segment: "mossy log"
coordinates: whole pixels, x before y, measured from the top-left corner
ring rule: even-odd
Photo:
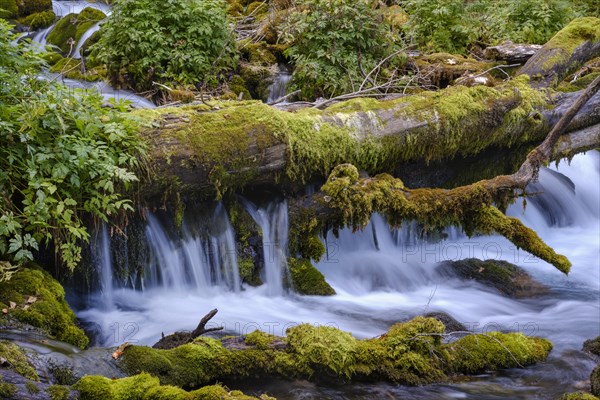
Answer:
[[[237,379],[268,377],[301,378],[315,380],[341,382],[354,381],[388,381],[412,385],[446,381],[449,376],[457,374],[474,374],[490,370],[526,366],[545,359],[553,346],[548,341],[540,338],[528,337],[520,333],[497,333],[468,335],[450,343],[444,343],[443,338],[449,339],[444,332],[444,324],[433,318],[417,317],[410,321],[393,325],[388,332],[376,338],[359,340],[349,333],[330,326],[316,326],[303,324],[287,329],[285,339],[257,331],[243,337],[220,340],[202,337],[191,343],[167,351],[140,346],[129,346],[122,353],[122,366],[126,373],[133,375],[146,372],[159,378],[161,383],[191,389],[217,381],[229,381]]]
[[[155,187],[146,187],[147,194],[165,194],[165,184],[174,184],[208,196],[219,195],[245,187],[264,184],[288,184],[301,185],[315,178],[324,179],[337,164],[350,163],[370,174],[391,171],[405,163],[419,161],[428,162],[478,154],[488,148],[510,148],[527,143],[540,143],[582,92],[561,93],[549,88],[540,88],[540,77],[552,76],[558,79],[587,60],[596,56],[600,47],[600,19],[584,18],[574,21],[555,36],[520,71],[520,75],[495,87],[477,86],[454,86],[435,92],[423,92],[390,100],[356,99],[332,105],[324,110],[304,109],[293,112],[285,112],[258,102],[223,102],[209,106],[203,104],[180,107],[138,111],[134,113],[144,125],[141,132],[148,139],[151,161],[159,180],[155,180]],[[567,133],[600,123],[600,95],[595,95],[579,112],[562,133]],[[562,56],[539,61],[550,47],[555,48],[568,38],[569,45],[553,52]]]

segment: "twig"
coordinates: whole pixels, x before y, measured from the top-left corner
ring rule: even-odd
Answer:
[[[271,102],[267,103],[267,105],[274,105],[282,102],[288,99],[289,98],[294,96],[300,93],[301,91],[302,90],[297,90],[295,91],[290,93]]]
[[[457,84],[464,80],[476,78],[484,75],[493,70],[498,69],[502,72],[510,79],[510,75],[503,70],[502,68],[510,68],[519,66],[522,64],[511,64],[509,65],[501,65],[495,66],[484,71],[479,74],[471,76],[467,76],[459,78],[454,82]]]

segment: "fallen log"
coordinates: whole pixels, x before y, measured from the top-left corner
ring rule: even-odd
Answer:
[[[142,134],[148,139],[151,161],[159,178],[145,191],[148,196],[165,194],[165,185],[176,183],[180,192],[184,189],[214,197],[246,187],[265,184],[302,185],[314,178],[325,178],[337,164],[347,162],[371,174],[390,171],[407,162],[440,160],[474,155],[491,147],[507,148],[544,139],[552,127],[569,109],[580,93],[564,94],[541,88],[541,82],[553,77],[558,79],[588,59],[597,56],[600,48],[600,19],[582,18],[574,21],[545,45],[520,71],[520,75],[512,80],[495,87],[471,87],[457,86],[434,92],[425,92],[390,100],[356,99],[336,104],[324,110],[306,109],[293,112],[285,112],[258,102],[221,103],[218,110],[204,105],[134,112],[147,124]],[[595,95],[574,117],[565,132],[569,132],[600,123],[600,95]],[[569,37],[569,47],[557,50],[557,43],[561,43]],[[553,66],[551,54],[562,54]]]
[[[484,55],[486,59],[502,61],[505,61],[510,64],[517,63],[524,63],[540,50],[543,46],[532,44],[516,44],[511,41],[506,41],[498,45],[487,47],[484,51]]]

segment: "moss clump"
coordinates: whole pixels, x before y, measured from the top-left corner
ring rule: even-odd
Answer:
[[[591,394],[583,392],[574,392],[576,393],[565,394],[561,396],[558,400],[598,400],[598,397],[595,396]]]
[[[29,16],[19,19],[19,23],[29,26],[31,30],[37,30],[48,27],[55,21],[56,17],[55,13],[51,10],[49,10],[29,15]]]
[[[70,390],[68,387],[60,385],[51,385],[46,391],[50,394],[51,400],[66,400],[69,398]]]
[[[325,278],[321,272],[313,266],[310,260],[290,258],[288,260],[290,274],[292,285],[296,292],[305,295],[315,295],[326,296],[335,294],[335,290],[326,282]]]
[[[446,345],[450,352],[450,369],[462,373],[473,374],[501,368],[523,367],[545,359],[552,348],[552,344],[548,340],[541,338],[532,338],[520,333],[513,333],[507,334],[495,332],[484,335],[471,335],[464,337],[453,343]]]
[[[87,6],[80,14],[76,14],[72,13],[67,15],[60,19],[47,37],[47,42],[58,47],[65,54],[76,47],[77,43],[83,34],[97,22],[103,20],[107,16],[101,11]],[[70,38],[73,42],[71,46]]]
[[[0,341],[0,357],[6,360],[11,367],[10,368],[15,370],[19,374],[31,380],[40,380],[33,366],[29,362],[26,355],[21,348],[12,342],[4,341]]]
[[[242,95],[241,100],[248,100],[252,99],[252,97],[246,86],[245,80],[241,77],[236,75],[232,79],[229,85],[231,91],[236,94],[236,96]]]
[[[290,215],[289,242],[288,248],[291,255],[296,256],[317,262],[320,261],[326,250],[318,235],[323,228],[316,217],[314,211],[308,208],[296,210]]]
[[[43,55],[44,60],[49,64],[47,65],[53,66],[60,61],[64,59],[62,55],[58,53],[54,52],[48,52]]]
[[[73,386],[79,391],[81,400],[94,400],[117,399],[140,400],[249,400],[256,399],[255,397],[247,396],[241,392],[237,391],[230,392],[222,386],[218,385],[207,386],[191,392],[188,392],[180,388],[171,386],[161,386],[158,378],[152,376],[146,373],[143,373],[135,376],[113,380],[99,376],[85,376]],[[267,395],[259,397],[265,400],[270,399]]]
[[[249,345],[254,347],[260,350],[266,350],[270,348],[270,345],[278,338],[274,335],[268,334],[261,331],[257,330],[245,336],[244,342]]]
[[[10,399],[14,399],[17,391],[17,389],[16,385],[9,383],[2,382],[1,378],[0,380],[0,398]]]
[[[89,81],[91,82],[100,80],[106,77],[106,68],[103,66],[99,66],[95,68],[86,70],[84,74],[82,71],[82,60],[67,57],[59,59],[51,66],[50,71],[63,74],[66,77],[72,79]]]
[[[25,386],[28,393],[33,394],[38,394],[41,390],[34,382],[28,381],[26,383],[25,381]]]
[[[26,323],[43,330],[57,339],[85,349],[89,341],[83,330],[76,326],[75,315],[70,309],[65,299],[65,293],[63,287],[46,272],[40,269],[28,268],[22,268],[7,282],[0,283],[0,302],[7,304],[11,301],[17,303],[17,307],[9,312],[8,316],[22,322]],[[30,297],[34,297],[35,301],[30,304],[25,304]]]
[[[583,345],[583,351],[593,354],[597,356],[600,356],[600,336],[597,337],[593,339],[586,340]]]
[[[169,92],[172,101],[178,101],[184,103],[189,103],[195,100],[195,94],[192,92],[188,90],[173,90]]]
[[[585,89],[593,80],[600,75],[600,72],[592,72],[578,79],[573,82],[569,81],[570,82],[564,81],[558,85],[557,90],[564,92],[574,92]]]
[[[366,226],[374,212],[381,213],[392,226],[399,226],[405,221],[413,220],[419,222],[427,232],[451,226],[461,226],[467,235],[499,233],[517,246],[550,263],[562,272],[568,273],[571,265],[567,258],[558,254],[550,247],[532,230],[523,225],[520,220],[505,215],[491,204],[503,204],[506,200],[496,196],[483,182],[448,190],[444,189],[406,189],[402,181],[387,174],[382,174],[373,178],[359,179],[357,169],[351,165],[346,164],[335,167],[325,185],[321,189],[328,195],[323,199],[329,208],[337,210],[343,223],[356,229]]]

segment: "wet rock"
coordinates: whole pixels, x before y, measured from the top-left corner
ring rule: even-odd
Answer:
[[[443,312],[431,312],[424,315],[424,317],[433,318],[443,323],[446,327],[445,332],[448,333],[460,331],[467,331],[466,327],[458,321],[448,314]]]
[[[584,342],[582,350],[587,353],[592,355],[596,358],[600,357],[600,336],[599,336],[594,339],[589,339]]]
[[[511,41],[506,41],[496,46],[490,46],[484,50],[484,56],[488,59],[505,61],[510,64],[517,63],[524,63],[536,53],[543,46],[532,44],[516,44]]]
[[[521,268],[505,261],[497,260],[481,260],[472,258],[456,261],[450,261],[441,263],[437,271],[440,275],[448,277],[457,277],[466,280],[473,280],[496,289],[502,294],[510,297],[521,298],[538,296],[547,293],[548,288],[542,284],[536,281],[526,272]]]
[[[79,398],[77,391],[72,390],[65,386],[53,385],[46,383],[30,380],[12,370],[0,369],[0,377],[2,381],[0,384],[0,396],[4,398],[8,398],[24,400],[49,400],[57,398],[71,399],[75,399]],[[60,393],[67,397],[56,397]]]

